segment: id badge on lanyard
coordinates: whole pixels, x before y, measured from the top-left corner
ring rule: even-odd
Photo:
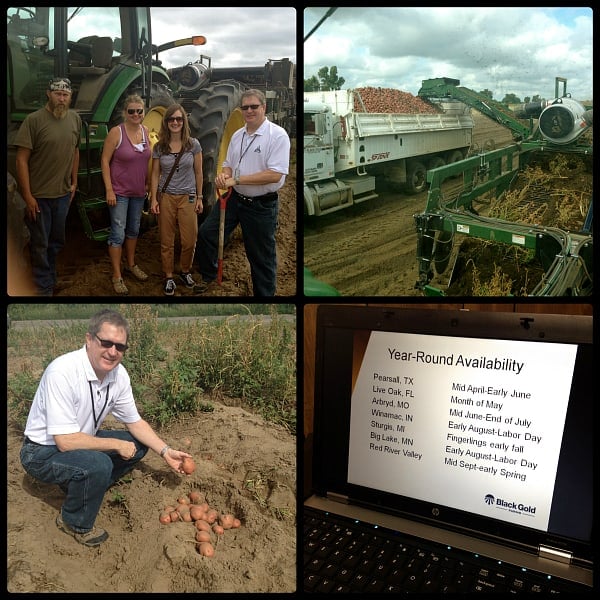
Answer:
[[[92,406],[93,415],[94,423],[94,435],[96,434],[99,427],[100,420],[106,408],[108,401],[110,384],[107,385],[105,398],[104,403],[101,410],[96,417],[95,402],[91,383],[92,382],[88,381]]]

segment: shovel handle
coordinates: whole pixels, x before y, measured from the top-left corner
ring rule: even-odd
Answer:
[[[218,253],[217,283],[220,285],[222,281],[223,263],[224,235],[225,216],[227,200],[231,195],[233,188],[229,188],[227,192],[219,196],[219,208],[220,212],[219,219]]]

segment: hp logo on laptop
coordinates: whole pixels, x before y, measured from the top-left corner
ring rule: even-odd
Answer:
[[[486,504],[491,505],[494,503],[495,499],[493,495],[491,494],[487,494],[484,499],[486,503]]]

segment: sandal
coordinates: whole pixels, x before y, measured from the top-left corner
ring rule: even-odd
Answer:
[[[137,265],[133,265],[132,267],[126,266],[125,271],[131,274],[139,280],[141,281],[145,281],[148,279],[148,275],[140,269]]]
[[[122,278],[117,278],[119,279],[114,279],[112,280],[113,286],[114,289],[117,294],[126,295],[130,292],[124,283],[124,282]]]

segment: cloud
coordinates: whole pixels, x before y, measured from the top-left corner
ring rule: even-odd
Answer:
[[[337,66],[339,75],[347,80],[344,87],[360,87],[368,85],[398,88],[416,95],[423,79],[446,76],[459,79],[462,85],[478,91],[489,89],[499,101],[506,93],[513,93],[522,98],[535,95],[550,99],[554,94],[555,76],[568,79],[567,90],[575,99],[592,100],[592,10],[588,8],[445,8],[441,7],[407,8],[339,7],[304,44],[304,78],[315,75],[322,66]],[[308,33],[326,12],[325,7],[310,7],[304,11],[304,31]]]
[[[293,63],[297,63],[296,44],[296,10],[292,7],[223,7],[202,8],[198,7],[151,7],[153,42],[158,45],[166,42],[201,34],[207,38],[206,45],[197,47],[185,46],[166,51],[159,56],[166,68],[184,65],[199,59],[201,55],[210,56],[213,68],[261,66],[271,59],[289,58]]]

